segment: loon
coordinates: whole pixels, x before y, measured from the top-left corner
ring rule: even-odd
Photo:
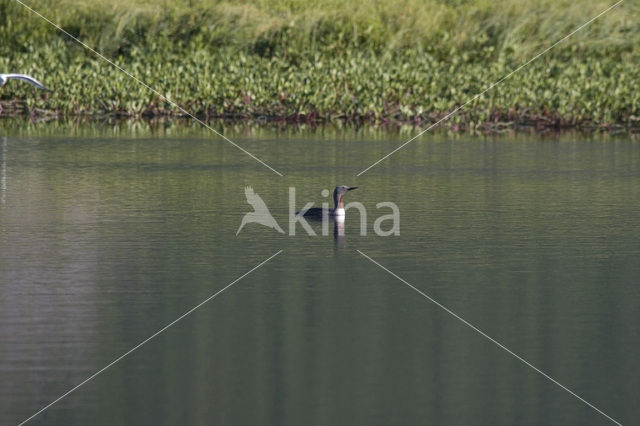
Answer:
[[[28,82],[33,85],[40,89],[47,91],[52,91],[44,86],[44,85],[34,78],[30,76],[23,74],[0,74],[0,86],[3,86],[10,79],[17,79],[22,80]]]
[[[343,196],[349,191],[357,189],[357,187],[350,187],[343,185],[335,187],[334,191],[333,196],[335,208],[312,208],[295,213],[301,215],[305,217],[313,217],[320,218],[324,215],[341,217],[345,215],[345,211],[343,203]]]

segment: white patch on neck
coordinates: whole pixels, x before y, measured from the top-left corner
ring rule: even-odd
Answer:
[[[345,216],[345,209],[343,208],[339,208],[335,210],[334,215],[337,216]]]

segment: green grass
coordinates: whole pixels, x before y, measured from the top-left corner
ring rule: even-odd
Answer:
[[[534,0],[454,1],[299,1],[269,0],[225,2],[116,0],[76,1],[30,1],[31,6],[174,101],[200,116],[275,117],[385,121],[433,122],[614,3]],[[494,122],[534,122],[554,125],[611,124],[633,124],[639,115],[640,3],[628,0],[473,103],[449,122],[456,126],[481,127]],[[12,0],[0,0],[0,72],[28,72],[56,90],[50,95],[12,81],[0,90],[0,100],[23,100],[28,111],[53,111],[62,116],[115,114],[136,116],[179,113],[171,105],[100,59]]]

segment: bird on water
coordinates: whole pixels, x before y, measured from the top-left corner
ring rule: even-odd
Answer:
[[[357,187],[352,187],[341,185],[335,188],[333,193],[334,205],[336,207],[327,209],[323,208],[311,208],[296,213],[297,215],[301,215],[304,217],[313,217],[320,218],[324,215],[338,217],[345,215],[345,211],[343,201],[343,196],[349,191],[357,189]]]
[[[40,82],[34,78],[28,75],[22,74],[0,74],[0,86],[4,86],[9,79],[15,79],[25,81],[31,84],[40,89],[51,92],[51,90],[47,88]]]

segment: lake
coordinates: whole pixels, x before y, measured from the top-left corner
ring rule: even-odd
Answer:
[[[640,417],[640,140],[635,136],[518,134],[474,136],[439,133],[422,137],[360,176],[355,175],[406,140],[412,134],[357,131],[228,131],[233,140],[283,174],[282,178],[224,141],[209,133],[161,134],[86,131],[67,136],[41,132],[36,125],[28,133],[11,130],[0,141],[0,425],[21,422],[273,255],[283,251],[31,420],[28,424],[171,425],[185,424],[282,425],[464,425],[606,425],[614,422],[455,317],[454,313],[618,422],[629,425]],[[343,235],[308,236],[298,224],[295,237],[288,233],[289,187],[296,188],[296,208],[328,201],[320,192],[340,184],[360,187],[344,199],[362,203],[367,210],[367,235],[361,235],[358,211],[347,211]],[[243,215],[253,210],[243,193],[248,185],[262,198],[285,234],[251,222],[236,236]],[[373,222],[390,211],[375,204],[386,201],[396,203],[400,212],[400,236],[377,236]],[[362,252],[407,282],[399,280],[357,251]]]

